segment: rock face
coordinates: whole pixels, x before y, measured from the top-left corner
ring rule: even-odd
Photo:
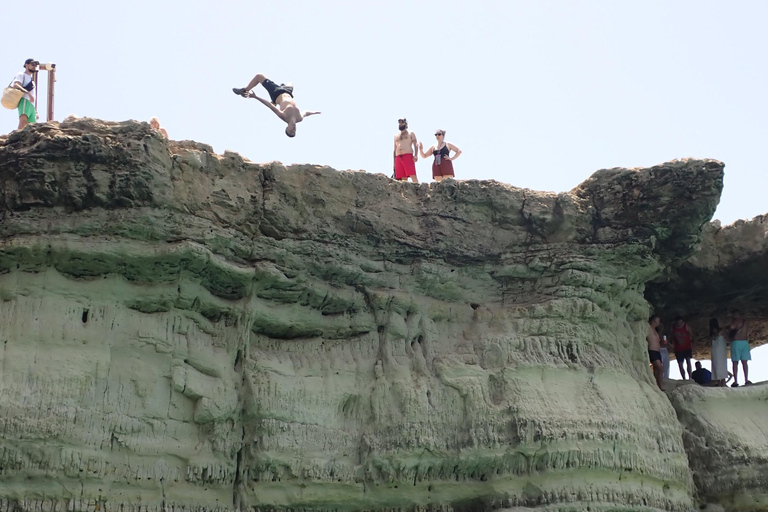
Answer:
[[[695,251],[692,257],[679,265],[673,266],[647,287],[646,296],[660,314],[668,320],[679,314],[687,320],[698,335],[695,350],[697,358],[709,359],[711,351],[711,343],[708,334],[709,318],[718,318],[722,327],[726,327],[730,319],[729,313],[731,309],[741,309],[749,323],[750,342],[753,348],[768,342],[768,251],[768,216],[759,216],[749,221],[738,221],[732,225],[723,227],[716,221],[708,224],[703,231],[701,247]]]
[[[493,182],[395,183],[383,176],[311,166],[259,165],[197,143],[168,143],[145,124],[73,120],[14,131],[0,146],[3,221],[0,225],[0,510],[196,509],[488,510],[532,506],[549,510],[690,510],[696,494],[676,410],[651,380],[644,339],[649,306],[643,295],[645,283],[691,254],[720,197],[724,165],[712,160],[680,160],[644,170],[601,170],[570,193],[554,194],[518,189]]]
[[[705,388],[688,384],[677,389],[669,395],[684,429],[684,440],[695,482],[702,500],[710,505],[718,505],[727,510],[760,511],[768,510],[768,409],[764,406],[768,398],[768,385],[751,386],[737,389],[719,388]]]

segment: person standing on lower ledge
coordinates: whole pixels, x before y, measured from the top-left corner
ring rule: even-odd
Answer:
[[[745,385],[753,384],[748,380],[748,361],[752,359],[749,344],[747,337],[747,327],[746,320],[744,319],[740,310],[732,310],[732,321],[729,328],[729,338],[731,341],[730,352],[731,350],[732,369],[734,377],[734,381],[731,387],[738,387],[738,363],[741,362],[744,373],[744,377]]]
[[[689,325],[685,323],[682,317],[678,315],[674,319],[672,329],[672,337],[674,350],[682,380],[686,380],[686,375],[684,369],[684,361],[687,365],[688,379],[692,378],[691,357],[692,359],[692,347],[694,340],[692,331]]]
[[[434,155],[432,170],[433,179],[438,182],[446,178],[454,178],[454,171],[452,161],[460,156],[461,150],[457,147],[449,143],[445,142],[445,130],[438,129],[434,135],[437,139],[437,143],[429,148],[425,154],[422,143],[419,143],[419,150],[422,158],[426,158],[430,156]],[[453,158],[449,155],[452,150],[454,153]]]
[[[647,334],[646,338],[650,363],[653,369],[653,373],[657,383],[657,385],[661,391],[665,391],[663,379],[663,369],[660,348],[660,340],[657,328],[660,324],[660,317],[657,315],[652,315],[649,320]]]
[[[667,337],[666,335],[663,335],[663,326],[661,323],[656,330],[660,338],[660,351],[662,359],[663,377],[665,381],[669,379],[670,371],[670,357],[668,348]]]
[[[397,121],[400,132],[394,137],[395,179],[399,181],[406,180],[410,177],[414,183],[418,183],[416,172],[415,164],[418,160],[417,145],[417,138],[414,132],[408,132],[408,126],[407,119],[402,118]]]
[[[712,343],[711,350],[711,379],[716,382],[718,386],[724,386],[728,375],[727,366],[727,345],[726,340],[719,325],[717,318],[710,318],[710,335]]]

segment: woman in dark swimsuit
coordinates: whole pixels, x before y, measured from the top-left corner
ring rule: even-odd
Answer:
[[[461,154],[461,150],[457,147],[444,141],[445,134],[445,130],[437,130],[435,134],[438,143],[428,149],[425,154],[422,143],[419,143],[419,150],[422,158],[426,158],[430,156],[434,155],[434,161],[432,167],[433,178],[438,182],[445,178],[454,178],[454,172],[452,162]],[[453,157],[449,156],[452,150],[454,153]]]

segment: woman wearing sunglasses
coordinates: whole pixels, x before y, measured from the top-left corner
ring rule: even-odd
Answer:
[[[426,153],[423,150],[423,144],[419,142],[419,149],[422,158],[426,158],[434,154],[434,161],[432,167],[433,178],[438,182],[445,178],[454,178],[454,171],[452,161],[459,157],[461,150],[457,147],[449,143],[445,143],[445,130],[437,130],[435,136],[437,139],[437,143],[429,148]],[[449,156],[452,150],[454,153],[453,157]]]

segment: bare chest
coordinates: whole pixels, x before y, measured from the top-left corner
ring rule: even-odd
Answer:
[[[395,144],[399,154],[404,153],[408,153],[412,152],[411,146],[412,142],[410,134],[403,139],[399,133],[395,138]]]

